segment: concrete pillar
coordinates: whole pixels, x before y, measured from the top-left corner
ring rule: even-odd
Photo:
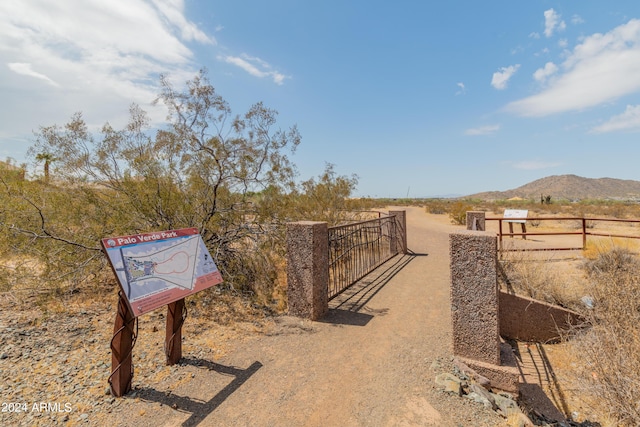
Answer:
[[[466,214],[466,229],[469,230],[486,231],[485,224],[485,212],[479,211],[467,211]]]
[[[451,297],[453,332],[453,347],[454,355],[500,366],[500,344],[498,311],[499,305],[497,274],[497,239],[494,233],[471,231],[464,231],[450,234],[451,280]]]
[[[408,254],[407,241],[406,214],[405,210],[401,211],[389,211],[389,215],[395,218],[396,232],[393,236],[395,236],[391,242],[391,249],[392,253]]]
[[[321,318],[328,310],[329,257],[328,252],[328,227],[326,222],[301,221],[287,224],[286,234],[287,264],[288,310],[291,315],[314,320]]]

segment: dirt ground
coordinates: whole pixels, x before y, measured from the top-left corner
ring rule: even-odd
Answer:
[[[330,313],[319,323],[283,316],[213,327],[187,319],[184,330],[183,359],[179,365],[165,367],[162,347],[165,320],[161,310],[141,317],[138,341],[134,349],[133,392],[118,400],[108,394],[107,379],[110,372],[110,341],[113,325],[113,308],[101,304],[83,308],[81,318],[34,311],[11,312],[11,300],[4,299],[0,325],[2,331],[0,353],[0,394],[3,403],[14,402],[26,410],[0,412],[0,424],[5,425],[229,426],[501,426],[506,420],[474,401],[444,393],[433,381],[437,373],[452,370],[448,234],[462,228],[451,225],[448,216],[427,214],[421,207],[406,208],[409,255],[396,257],[332,303]],[[544,394],[537,396],[544,404],[554,403]],[[38,402],[50,403],[43,411]]]

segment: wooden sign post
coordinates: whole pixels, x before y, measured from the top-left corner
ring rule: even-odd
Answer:
[[[137,334],[137,319],[134,318],[122,293],[120,291],[116,317],[114,327],[114,334],[111,341],[112,357],[112,373],[109,378],[109,382],[112,395],[120,397],[126,394],[131,390],[131,386],[133,375],[132,350]]]
[[[166,334],[165,345],[166,365],[172,365],[178,363],[182,356],[182,326],[186,317],[186,311],[185,300],[181,299],[168,305],[166,321]]]
[[[522,235],[523,239],[526,240],[526,219],[528,215],[528,210],[505,209],[503,217],[509,225],[509,231],[511,235],[510,237],[513,237],[513,223],[521,223]],[[507,219],[511,217],[513,219]]]

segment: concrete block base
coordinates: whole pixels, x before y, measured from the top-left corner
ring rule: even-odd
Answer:
[[[490,387],[519,395],[519,386],[520,374],[515,356],[510,345],[501,342],[500,348],[501,364],[497,365],[458,356],[455,357],[454,362],[462,371],[466,371],[470,368],[473,372],[467,372],[469,376],[488,379]]]

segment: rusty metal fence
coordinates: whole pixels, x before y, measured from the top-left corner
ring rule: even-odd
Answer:
[[[329,252],[329,273],[328,298],[332,299],[353,284],[401,251],[402,233],[404,233],[396,220],[395,216],[380,216],[380,218],[328,228],[329,238],[328,242]]]
[[[535,221],[539,222],[543,221],[574,222],[579,224],[577,231],[530,232],[525,229],[520,233],[515,233],[510,229],[509,233],[503,232],[502,223],[504,221],[514,220],[514,218],[495,217],[486,217],[485,221],[498,221],[498,227],[499,249],[502,251],[542,251],[585,250],[587,246],[587,236],[593,236],[628,239],[640,239],[640,235],[623,234],[608,232],[589,231],[590,224],[597,222],[624,223],[634,225],[640,224],[640,219],[595,218],[575,217],[532,217],[515,218],[517,220],[521,220],[530,222]],[[581,236],[582,246],[566,247],[536,248],[516,248],[507,249],[503,247],[503,236],[513,237],[517,236],[526,239],[527,236],[567,236],[574,235]]]

